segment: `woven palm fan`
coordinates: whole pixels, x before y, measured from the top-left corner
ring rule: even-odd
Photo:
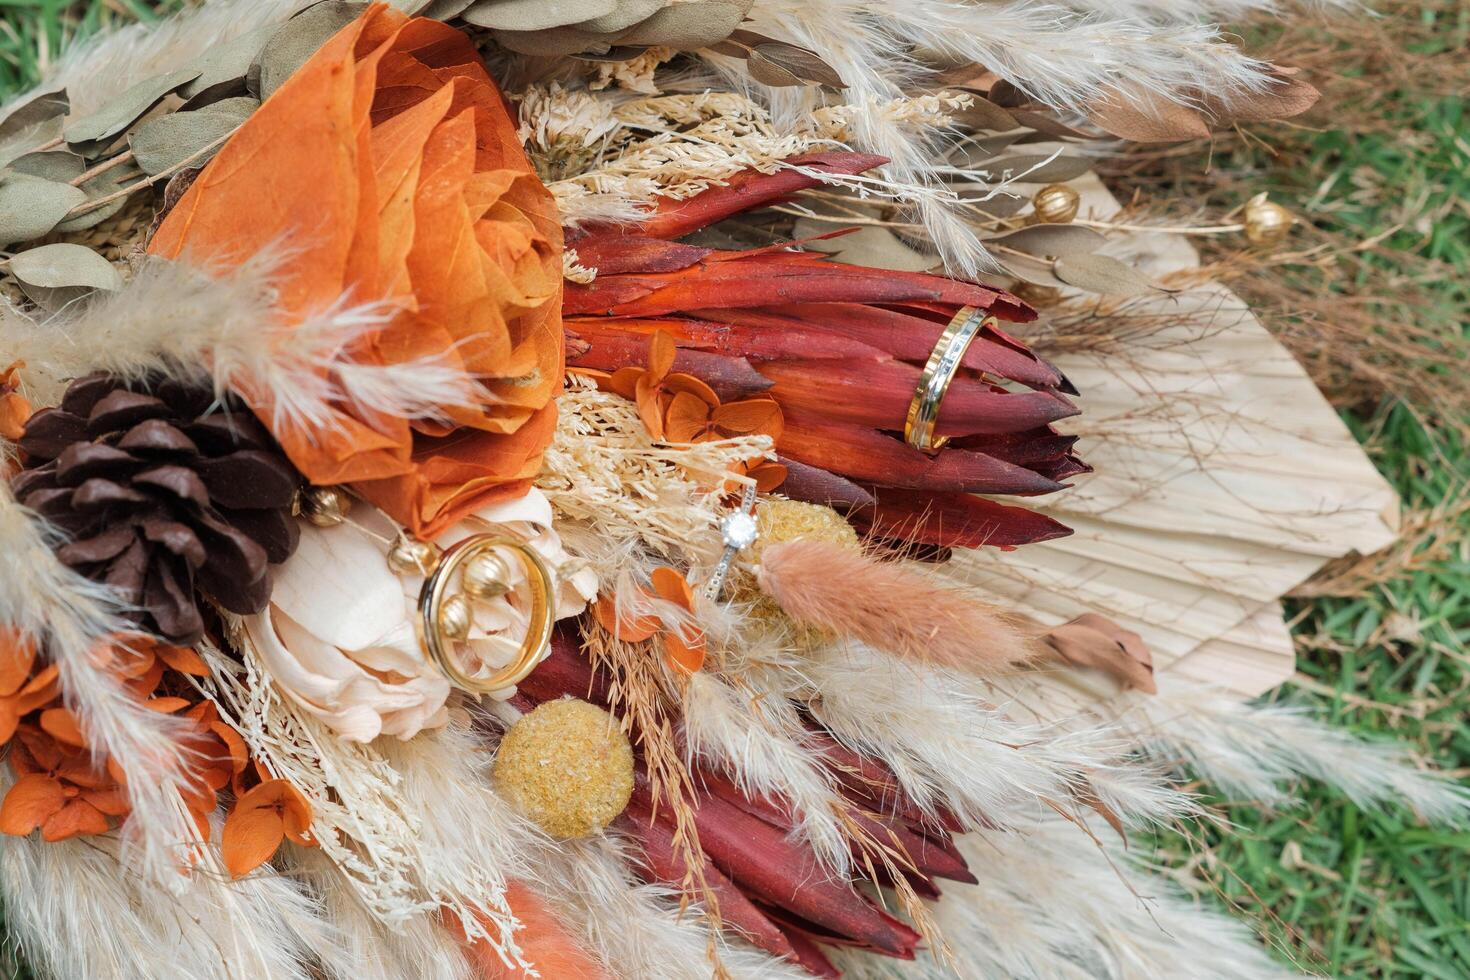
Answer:
[[[1300,112],[1311,88],[1172,18],[1148,32],[1134,10],[1043,16],[1029,3],[661,0],[481,0],[402,5],[223,3],[83,48],[0,119],[0,235],[7,245],[0,409],[6,480],[0,502],[1,879],[8,927],[42,973],[71,976],[637,978],[1272,976],[1280,973],[1241,925],[1166,888],[1124,853],[1133,828],[1199,816],[1180,764],[1238,794],[1283,805],[1288,777],[1325,777],[1363,801],[1404,800],[1428,819],[1463,820],[1465,795],[1382,746],[1362,744],[1297,715],[1238,702],[1265,684],[1275,599],[1323,558],[1384,538],[1392,502],[1305,380],[1254,322],[1182,319],[1134,344],[1049,359],[1035,308],[977,276],[985,238],[1009,269],[1102,292],[1146,279],[1117,258],[1047,256],[1078,204],[1064,187],[1016,195],[1015,173],[1056,182],[1085,173],[1084,140],[1204,126],[1199,108],[1240,119]],[[858,269],[825,255],[862,237],[917,265]],[[1277,451],[1315,460],[1316,483],[1273,461]],[[1206,293],[1148,301],[1215,311]],[[1262,403],[1295,405],[1276,429]],[[1155,683],[1149,648],[1175,669]]]

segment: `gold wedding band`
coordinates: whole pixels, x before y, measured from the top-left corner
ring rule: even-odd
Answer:
[[[436,569],[426,579],[420,592],[416,627],[420,644],[454,686],[476,694],[490,693],[519,683],[540,663],[550,645],[554,622],[555,575],[539,554],[525,544],[512,538],[480,533],[456,543],[444,552]],[[441,618],[452,580],[459,569],[475,557],[501,549],[513,552],[527,571],[532,595],[529,629],[515,660],[488,679],[472,677],[463,671],[451,650],[452,641],[446,641]]]
[[[948,438],[934,436],[940,409],[946,393],[958,371],[966,351],[982,329],[996,321],[978,308],[966,305],[956,313],[939,337],[921,374],[908,410],[904,432],[906,444],[925,452],[936,452],[948,442]]]

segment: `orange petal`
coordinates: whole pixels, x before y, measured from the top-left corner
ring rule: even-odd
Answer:
[[[126,793],[119,787],[113,786],[104,788],[84,790],[80,796],[101,812],[109,816],[120,817],[127,815],[130,811],[130,806]]]
[[[20,714],[24,715],[56,699],[59,695],[59,671],[54,663],[34,674],[16,695],[17,709]]]
[[[645,370],[635,367],[625,367],[619,369],[607,377],[606,385],[598,385],[631,401],[637,399],[637,387],[640,380],[644,377]]]
[[[184,698],[168,696],[170,697],[153,697],[144,701],[144,706],[150,710],[164,714],[175,714],[189,707],[191,702]]]
[[[110,829],[107,818],[102,812],[82,798],[76,798],[71,800],[56,813],[47,819],[42,826],[42,839],[48,842],[55,842],[77,836],[104,834]]]
[[[249,755],[248,749],[242,737],[230,726],[222,722],[216,722],[209,725],[209,730],[223,742],[227,749],[233,772],[237,774],[243,772],[248,761]]]
[[[674,373],[666,377],[662,384],[663,390],[670,394],[686,392],[697,397],[713,408],[721,403],[718,396],[710,386],[700,379],[692,375],[681,373]]]
[[[763,462],[747,471],[747,475],[755,479],[758,492],[769,493],[777,489],[785,480],[788,474],[787,467],[779,463],[769,462]]]
[[[682,391],[674,395],[664,419],[666,440],[673,443],[689,443],[705,432],[710,416],[711,410],[708,404],[693,394]]]
[[[651,572],[651,581],[655,592],[661,598],[691,611],[693,607],[693,589],[683,574],[668,566],[660,566]]]
[[[11,698],[0,698],[0,746],[7,744],[15,734],[18,726],[20,717],[15,700]]]
[[[82,732],[77,717],[67,708],[52,708],[42,712],[39,719],[41,728],[59,742],[76,747],[86,747],[87,741]]]
[[[748,399],[722,405],[714,411],[712,420],[717,427],[732,434],[763,434],[777,437],[783,420],[778,403],[771,399]]]
[[[647,373],[640,377],[636,387],[636,398],[638,413],[653,441],[660,442],[664,440],[665,436],[663,423],[664,405],[660,390]]]
[[[285,837],[283,818],[272,808],[244,809],[238,805],[225,821],[222,837],[222,856],[226,867],[234,878],[239,878],[257,869],[272,857]]]
[[[168,666],[178,672],[192,676],[205,677],[209,676],[209,668],[201,656],[195,651],[189,648],[170,646],[161,644],[156,647],[156,655],[162,659]]]
[[[0,696],[7,696],[16,693],[26,682],[30,675],[36,656],[36,648],[33,640],[14,629],[9,627],[0,630]]]
[[[311,806],[305,797],[295,786],[288,783],[283,798],[281,812],[286,836],[296,843],[305,846],[314,846],[316,842],[310,831],[312,820]]]
[[[692,643],[687,644],[672,630],[664,634],[666,662],[675,672],[694,673],[701,670],[706,658],[706,648],[702,634]]]
[[[626,642],[639,642],[649,639],[658,628],[660,622],[653,616],[642,616],[632,620],[621,619],[617,616],[615,599],[610,595],[604,595],[597,600],[593,607],[594,616],[602,627],[617,638]]]
[[[67,800],[65,788],[57,780],[42,774],[24,775],[10,788],[0,806],[0,833],[25,837],[66,805]]]
[[[648,370],[652,383],[661,383],[671,370],[676,354],[676,347],[673,336],[666,331],[660,330],[654,333],[650,339]]]

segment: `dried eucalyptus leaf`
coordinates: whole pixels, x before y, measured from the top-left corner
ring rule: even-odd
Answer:
[[[648,50],[646,47],[636,46],[614,46],[602,52],[582,52],[575,55],[578,60],[594,62],[606,62],[610,63],[630,61],[640,56]]]
[[[98,111],[71,122],[65,127],[63,135],[68,143],[75,144],[93,143],[114,138],[126,130],[164,98],[199,76],[200,70],[190,68],[147,79],[127,89]]]
[[[1012,276],[1032,284],[1059,289],[1065,288],[1068,284],[1054,274],[1052,267],[1054,262],[1031,256],[995,251],[994,256]]]
[[[603,34],[621,31],[634,26],[668,5],[667,0],[617,0],[615,9],[609,13],[574,24],[577,29],[593,33]]]
[[[753,66],[758,58],[764,63],[778,68],[803,81],[838,88],[846,87],[840,75],[815,52],[800,46],[783,42],[773,41],[757,45],[752,51],[750,62]]]
[[[362,4],[328,0],[309,7],[276,29],[265,43],[250,70],[255,93],[263,100],[275,91],[329,39],[357,17],[364,8]]]
[[[752,79],[765,85],[773,87],[804,87],[807,83],[804,79],[762,55],[759,49],[751,49],[746,56],[747,69]]]
[[[0,123],[0,167],[11,161],[61,137],[69,105],[66,92],[62,91],[42,92],[14,108]]]
[[[927,272],[942,262],[936,255],[926,255],[906,244],[889,229],[876,226],[864,226],[848,234],[838,237],[805,242],[805,248],[830,254],[840,263],[888,270],[910,272]],[[830,233],[840,226],[803,218],[795,223],[795,237],[802,238]]]
[[[1000,245],[1043,258],[1058,258],[1092,254],[1106,243],[1106,236],[1092,229],[1075,225],[1043,224],[1032,226],[987,239],[987,245]]]
[[[617,0],[480,0],[462,13],[462,19],[471,24],[492,29],[516,31],[537,31],[572,25],[611,14],[618,8]]]
[[[562,27],[549,30],[530,32],[495,30],[493,35],[497,44],[509,51],[521,54],[546,57],[583,56],[588,52],[604,54],[610,50],[610,46],[621,39],[619,34],[602,35],[586,32],[573,27]]]
[[[98,290],[116,290],[122,287],[122,278],[117,269],[97,252],[78,244],[59,243],[41,246],[18,253],[10,261],[9,270],[27,296],[44,309],[53,312]]]
[[[69,211],[87,200],[86,192],[67,183],[19,173],[8,173],[0,181],[0,246],[33,240],[47,234],[55,229]]]
[[[1051,154],[1043,155],[1017,155],[993,161],[986,169],[991,173],[998,176],[1003,174],[1028,183],[1056,183],[1074,179],[1088,173],[1092,167],[1092,159],[1079,156],[1057,156],[1053,159]]]
[[[694,50],[707,47],[726,39],[735,31],[746,13],[741,5],[729,0],[704,0],[666,7],[640,23],[627,34],[619,38],[621,43],[665,46],[681,50]]]
[[[476,0],[417,0],[419,1],[406,8],[405,12],[413,15],[442,21],[446,21],[458,16]]]
[[[64,149],[27,154],[12,161],[8,168],[16,172],[60,182],[69,182],[81,176],[87,169],[86,161],[81,157]]]
[[[971,170],[983,169],[1001,153],[1018,140],[1023,134],[1023,130],[1015,130],[1010,132],[972,137],[963,140],[954,146],[945,153],[946,162],[951,166]]]
[[[190,109],[215,102],[222,98],[245,93],[247,76],[267,42],[276,30],[276,25],[267,25],[247,32],[214,46],[193,62],[190,67],[199,69],[200,75],[180,90],[180,95],[188,100],[184,108]]]
[[[1141,294],[1158,288],[1149,278],[1129,265],[1109,256],[1090,254],[1058,258],[1051,267],[1056,277],[1069,285],[1098,294],[1124,296]]]
[[[80,189],[85,192],[87,201],[109,197],[124,187],[137,181],[142,175],[141,170],[129,163],[112,167],[83,183]],[[96,226],[119,212],[128,202],[124,195],[103,205],[84,212],[57,225],[57,230],[66,233],[76,232]]]
[[[979,96],[973,96],[973,104],[967,108],[954,113],[957,123],[962,127],[974,131],[1005,132],[1018,128],[1017,120],[1006,110]]]
[[[256,100],[243,97],[223,101],[197,111],[183,111],[151,120],[138,127],[130,136],[130,146],[138,164],[144,172],[152,176],[186,163],[200,167],[216,154],[230,134],[239,127],[259,104]]]

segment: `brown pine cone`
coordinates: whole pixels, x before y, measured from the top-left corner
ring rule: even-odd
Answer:
[[[218,402],[211,390],[170,381],[132,384],[100,373],[71,383],[59,407],[36,412],[19,443],[28,461],[13,483],[16,498],[65,532],[69,539],[57,552],[62,561],[87,577],[113,587],[132,608],[130,618],[141,629],[182,645],[199,640],[204,626],[195,590],[209,594],[221,607],[240,615],[261,611],[269,598],[268,564],[283,562],[295,549],[300,533],[289,509],[302,479],[266,430],[242,405]]]

